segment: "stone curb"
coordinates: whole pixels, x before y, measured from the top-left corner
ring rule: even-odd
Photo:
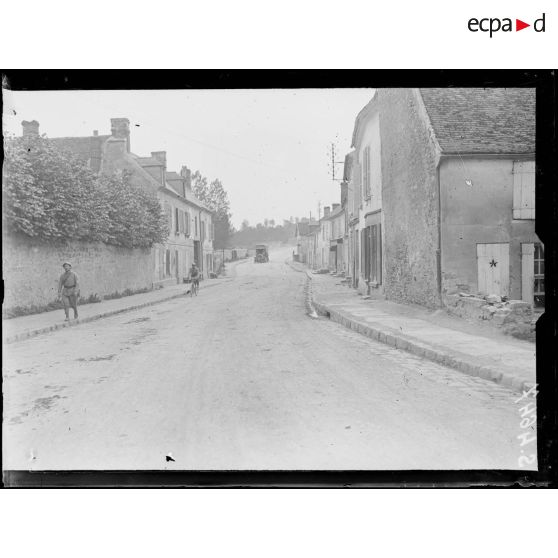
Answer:
[[[375,340],[443,365],[452,368],[469,375],[478,377],[495,382],[518,392],[527,391],[536,384],[521,380],[490,366],[482,366],[449,354],[401,336],[391,330],[387,332],[363,323],[351,318],[336,310],[332,309],[326,305],[313,300],[312,302],[318,313],[327,316],[333,321],[341,324],[350,329]]]
[[[303,291],[305,296],[305,306],[307,315],[315,320],[319,317],[314,306],[313,301],[312,282],[312,278],[309,271],[305,269],[299,269],[296,267],[288,260],[285,260],[285,264],[292,268],[294,271],[303,273],[306,275],[306,279]]]
[[[100,319],[131,311],[140,309],[178,298],[189,295],[189,291],[188,291],[156,300],[130,306],[113,310],[92,315],[85,318],[80,318],[67,322],[58,323],[50,326],[25,331],[21,333],[8,337],[3,340],[4,344],[9,344],[29,339],[43,333],[46,333],[91,322]],[[204,287],[204,290],[210,286],[214,286],[221,283],[210,283]]]

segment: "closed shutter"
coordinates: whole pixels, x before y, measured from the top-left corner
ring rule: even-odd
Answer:
[[[382,243],[381,224],[378,224],[377,227],[377,280],[378,284],[382,284]]]
[[[369,198],[371,196],[370,181],[370,146],[366,146],[363,152],[363,185],[365,198]]]
[[[534,161],[515,161],[513,164],[513,219],[535,219],[535,165]]]
[[[521,287],[521,297],[523,301],[533,304],[534,298],[533,285],[534,287],[534,243],[521,243],[521,272],[522,276]]]
[[[360,169],[361,165],[359,163],[355,164],[354,181],[354,186],[353,209],[353,213],[355,217],[359,215],[358,214],[359,208],[361,204],[361,174]]]

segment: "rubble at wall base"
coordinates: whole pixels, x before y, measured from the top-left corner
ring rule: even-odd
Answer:
[[[459,294],[446,295],[444,299],[446,309],[452,314],[467,319],[480,320],[496,328],[505,333],[524,340],[535,340],[535,326],[533,322],[533,309],[529,303],[517,300],[503,300],[497,295],[476,296],[466,293],[457,293]]]

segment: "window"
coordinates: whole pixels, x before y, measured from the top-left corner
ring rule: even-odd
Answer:
[[[513,219],[535,219],[535,161],[515,161],[513,164]]]
[[[545,288],[544,265],[545,265],[544,258],[544,249],[542,244],[536,243],[534,246],[534,292],[533,291],[534,299],[534,305],[537,307],[545,307]]]
[[[171,258],[170,251],[168,248],[165,252],[165,277],[169,277],[171,273]]]
[[[190,213],[187,211],[185,211],[184,214],[184,231],[186,235],[186,236],[190,236]]]
[[[173,217],[172,206],[171,208],[168,204],[166,207],[168,224],[169,228],[169,231],[172,231],[173,223]]]
[[[353,185],[352,208],[352,215],[356,217],[360,206],[361,190],[361,176],[360,167],[362,166],[355,162],[355,169],[353,175]]]
[[[371,196],[370,171],[370,146],[366,146],[363,151],[362,174],[362,178],[363,192],[365,199],[369,199]]]

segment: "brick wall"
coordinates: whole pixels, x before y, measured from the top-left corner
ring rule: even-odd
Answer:
[[[419,304],[429,307],[437,307],[441,303],[438,289],[437,252],[439,247],[438,234],[438,194],[435,149],[425,120],[414,92],[408,89],[379,89],[378,100],[379,105],[382,160],[382,205],[385,221],[384,236],[385,294],[388,299]]]
[[[75,242],[64,245],[50,245],[26,238],[9,236],[3,238],[3,273],[5,294],[4,303],[4,310],[19,307],[42,306],[54,301],[57,295],[58,278],[63,271],[62,263],[67,260],[71,262],[80,279],[82,297],[86,298],[95,293],[100,297],[129,289],[133,290],[153,287],[154,262],[152,252],[148,249],[128,249],[96,243]]]

